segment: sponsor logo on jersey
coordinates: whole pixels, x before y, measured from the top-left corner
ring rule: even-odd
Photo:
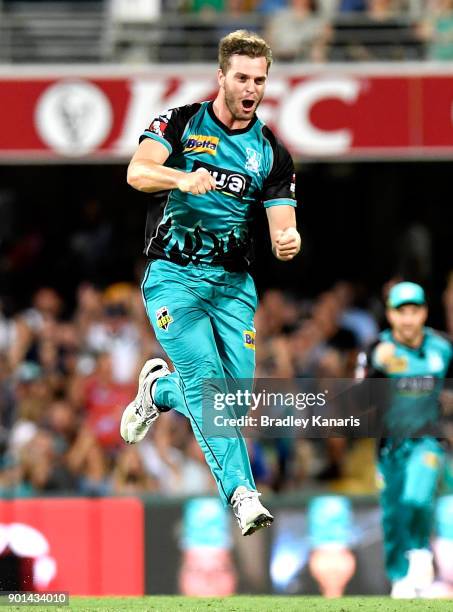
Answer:
[[[293,173],[290,186],[290,191],[293,196],[295,196],[296,184],[296,177],[295,173]]]
[[[195,171],[202,167],[207,169],[216,182],[216,189],[221,192],[228,195],[239,198],[246,194],[251,183],[251,178],[246,175],[226,169],[218,167],[196,160],[191,171]]]
[[[258,173],[260,169],[262,154],[251,148],[246,148],[246,158],[245,169],[250,171],[254,173]]]
[[[166,331],[171,323],[175,320],[173,318],[170,314],[167,306],[163,306],[156,311],[156,315],[157,325],[159,329]]]
[[[252,350],[255,350],[255,340],[256,332],[252,330],[245,330],[243,333],[244,346]]]
[[[218,137],[201,135],[194,135],[190,134],[188,138],[184,152],[207,153],[211,155],[216,155],[220,139]]]
[[[403,356],[401,357],[393,356],[388,359],[386,366],[387,372],[392,374],[405,372],[408,368],[408,359]]]
[[[162,138],[164,137],[165,130],[167,129],[169,121],[171,117],[172,112],[171,110],[166,113],[161,115],[152,122],[149,128],[150,132],[154,133]]]
[[[436,469],[439,465],[439,457],[433,452],[425,452],[423,455],[423,463],[427,466],[432,469]]]

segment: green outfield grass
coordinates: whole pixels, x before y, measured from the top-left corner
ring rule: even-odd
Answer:
[[[281,612],[378,612],[421,611],[432,612],[453,610],[453,600],[400,600],[396,601],[385,597],[347,597],[335,600],[327,600],[320,597],[302,596],[283,597],[279,596],[238,596],[226,598],[194,598],[175,596],[147,596],[145,597],[99,597],[95,598],[87,597],[70,597],[70,606],[60,607],[22,606],[1,606],[0,610],[20,611],[25,609],[37,612],[65,612],[69,610],[93,612],[126,612],[130,611],[177,612]]]

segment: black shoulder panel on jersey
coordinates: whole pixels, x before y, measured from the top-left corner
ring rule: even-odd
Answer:
[[[276,137],[265,124],[262,128],[263,136],[268,140],[273,152],[273,162],[271,170],[265,181],[263,189],[263,201],[274,199],[285,198],[294,199],[295,195],[291,188],[294,178],[295,171],[293,161],[287,149]]]
[[[180,153],[182,149],[181,139],[188,121],[200,110],[202,103],[194,103],[187,105],[170,109],[164,113],[153,119],[147,130],[166,140],[171,146],[173,155]],[[147,136],[143,134],[140,138],[140,142]]]

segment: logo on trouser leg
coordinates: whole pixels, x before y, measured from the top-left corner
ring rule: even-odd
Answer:
[[[256,332],[251,330],[247,330],[243,332],[243,334],[244,346],[252,350],[255,350],[255,338]]]
[[[156,311],[156,315],[157,325],[159,329],[166,331],[171,323],[174,321],[173,317],[169,314],[167,305],[160,308]]]
[[[423,455],[423,461],[424,465],[428,466],[429,468],[434,469],[438,468],[439,466],[440,461],[438,456],[433,452],[425,452]]]

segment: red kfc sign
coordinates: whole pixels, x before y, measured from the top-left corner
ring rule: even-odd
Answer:
[[[453,68],[416,64],[406,65],[335,65],[319,67],[272,68],[265,98],[258,113],[287,145],[296,158],[373,158],[433,156],[453,156]],[[140,134],[152,121],[167,109],[190,102],[212,98],[216,92],[215,68],[182,66],[152,67],[134,74],[125,68],[82,67],[69,70],[16,68],[14,76],[5,70],[0,73],[0,97],[2,101],[0,120],[0,159],[62,159],[128,159],[134,151]]]
[[[144,591],[144,516],[142,502],[137,499],[22,499],[0,502],[0,560],[6,561],[12,557],[22,562],[27,571],[22,571],[17,563],[19,576],[9,577],[22,583],[20,590],[66,591],[74,595],[142,595]],[[3,572],[2,581],[2,590],[13,590],[4,582],[7,578]]]

